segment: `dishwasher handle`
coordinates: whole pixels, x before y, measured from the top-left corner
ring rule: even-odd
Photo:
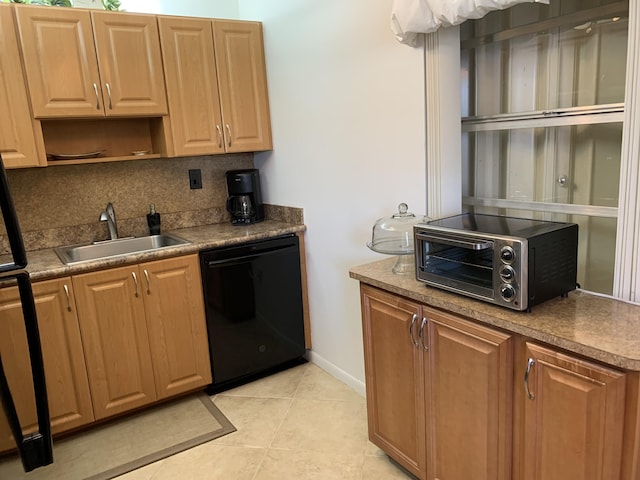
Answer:
[[[213,268],[220,265],[228,266],[245,263],[253,259],[266,255],[276,254],[296,247],[295,243],[290,245],[269,247],[264,248],[238,249],[242,251],[250,251],[253,253],[237,256],[229,256],[225,255],[225,258],[216,259],[212,260],[204,259],[204,263],[206,267]]]

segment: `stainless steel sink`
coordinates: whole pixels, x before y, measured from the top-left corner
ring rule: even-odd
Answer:
[[[179,245],[189,244],[190,242],[174,235],[168,234],[162,234],[143,237],[132,237],[92,243],[59,247],[54,249],[56,253],[62,262],[68,265],[82,262],[98,260],[167,248]]]

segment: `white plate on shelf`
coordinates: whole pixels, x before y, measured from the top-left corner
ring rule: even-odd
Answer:
[[[54,160],[66,160],[83,159],[87,159],[99,157],[105,150],[101,150],[99,151],[85,153],[71,154],[56,154],[50,153],[46,155]]]

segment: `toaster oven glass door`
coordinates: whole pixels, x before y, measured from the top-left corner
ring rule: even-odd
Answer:
[[[420,247],[419,258],[419,278],[427,282],[487,298],[494,298],[494,266],[493,262],[494,254],[494,242],[469,238],[448,236],[422,232],[417,235],[418,243]]]

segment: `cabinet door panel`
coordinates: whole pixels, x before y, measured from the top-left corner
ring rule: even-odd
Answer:
[[[213,43],[213,33],[211,21],[206,19],[187,19],[172,17],[158,17],[162,47],[168,98],[173,134],[174,146],[177,155],[196,155],[224,153],[223,125],[220,110],[220,104]]]
[[[526,356],[534,361],[529,378],[529,386],[534,399],[525,398],[524,478],[528,480],[608,480],[620,477],[625,388],[625,377],[623,373],[561,354],[534,344],[526,343]]]
[[[83,351],[70,278],[34,283],[32,287],[35,301],[44,364],[52,431],[58,433],[84,425],[94,420]],[[0,290],[0,314],[2,318],[0,338],[0,351],[19,415],[26,432],[36,430],[37,424],[34,397],[26,335],[17,286]],[[8,435],[8,425],[3,421],[4,430],[1,425],[0,451],[15,447]],[[65,285],[69,290],[69,298],[65,293]]]
[[[261,23],[255,22],[248,22],[213,20],[214,38],[218,79],[221,97],[222,113],[224,120],[224,132],[227,152],[239,152],[268,150],[272,148],[270,119]]]
[[[146,282],[144,293],[146,317],[155,376],[156,389],[159,398],[164,398],[211,384],[211,374],[203,296],[199,272],[199,261],[197,255],[186,256],[146,263],[140,266]]]
[[[410,327],[414,318],[418,325],[413,325],[414,340],[418,338],[418,327],[420,319],[420,306],[362,284],[361,289],[362,305],[369,439],[420,479],[426,478],[426,443],[424,381],[424,369],[422,361],[422,349],[413,344],[410,334]]]
[[[31,116],[27,93],[13,20],[12,8],[8,5],[1,4],[0,9],[0,113],[0,151],[4,165],[8,168],[41,166],[45,164],[44,151],[42,136],[34,128]],[[42,154],[38,152],[37,142]]]
[[[155,15],[115,14],[107,12],[91,12],[93,24],[106,115],[133,115],[154,114],[161,115],[167,113],[166,96],[157,23]]]
[[[137,276],[137,267],[125,267],[74,276],[73,283],[76,293],[79,318],[96,419],[100,419],[144,405],[156,399],[153,376],[140,280]],[[134,284],[139,281],[137,290]]]
[[[16,13],[27,80],[33,113],[36,118],[71,116],[103,116],[104,112],[99,94],[100,80],[92,33],[90,13],[82,10],[29,6],[16,6]]]
[[[511,336],[431,309],[424,309],[429,323],[429,359],[427,395],[431,402],[428,411],[433,431],[428,449],[434,457],[429,466],[430,478],[442,480],[467,479],[506,480],[510,478],[512,399],[513,342]]]

